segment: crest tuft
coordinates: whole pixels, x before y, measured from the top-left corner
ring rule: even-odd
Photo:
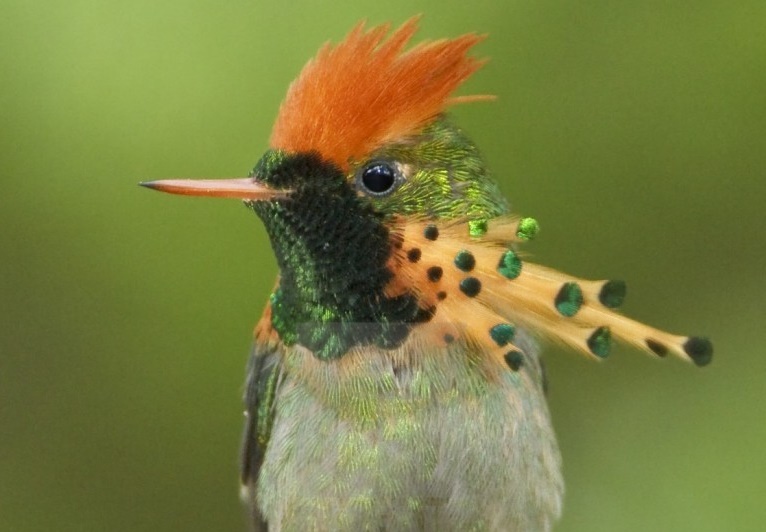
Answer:
[[[314,59],[310,60],[290,87],[279,111],[270,140],[271,147],[293,152],[315,151],[344,169],[386,143],[404,138],[417,132],[451,104],[473,99],[469,97],[451,99],[450,94],[482,65],[482,61],[467,55],[467,51],[483,38],[477,34],[467,34],[454,39],[420,43],[406,52],[404,48],[417,30],[418,18],[411,18],[386,38],[390,26],[386,24],[365,30],[363,22],[357,25],[342,42],[334,46],[325,43]]]

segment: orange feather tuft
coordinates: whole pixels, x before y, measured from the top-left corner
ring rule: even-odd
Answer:
[[[452,103],[472,100],[468,97],[450,98],[451,92],[483,65],[482,61],[465,54],[483,37],[469,33],[454,39],[422,43],[406,51],[402,51],[417,30],[418,18],[411,18],[384,40],[390,26],[382,25],[365,31],[364,23],[358,24],[342,42],[335,46],[325,44],[314,59],[310,61],[291,85],[279,111],[270,140],[271,147],[292,152],[315,151],[344,169],[385,144],[415,134]]]

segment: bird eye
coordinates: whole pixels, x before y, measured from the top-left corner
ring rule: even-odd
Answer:
[[[362,191],[373,196],[385,196],[394,190],[400,181],[400,174],[394,164],[382,161],[377,161],[366,164],[361,170],[357,178],[357,184]]]

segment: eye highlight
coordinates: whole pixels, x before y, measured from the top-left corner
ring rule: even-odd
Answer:
[[[395,190],[403,180],[403,176],[396,163],[385,161],[373,161],[364,165],[357,174],[356,183],[359,190],[370,196],[386,196]]]

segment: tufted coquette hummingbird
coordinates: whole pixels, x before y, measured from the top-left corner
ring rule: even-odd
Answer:
[[[406,47],[418,27],[416,18],[390,33],[388,24],[367,29],[360,23],[338,45],[325,44],[291,85],[281,106],[266,151],[247,178],[226,180],[167,180],[141,183],[149,188],[177,194],[240,198],[265,224],[280,272],[254,336],[244,392],[246,421],[241,462],[242,493],[256,530],[308,531],[415,530],[549,530],[561,512],[564,487],[560,456],[545,399],[545,378],[536,338],[554,339],[590,357],[603,360],[614,337],[661,358],[670,353],[702,367],[712,359],[712,343],[704,337],[671,335],[616,313],[626,294],[624,281],[585,281],[525,260],[517,248],[539,229],[535,219],[512,215],[475,145],[444,113],[449,106],[487,97],[452,95],[484,62],[467,54],[483,37],[473,34]]]

